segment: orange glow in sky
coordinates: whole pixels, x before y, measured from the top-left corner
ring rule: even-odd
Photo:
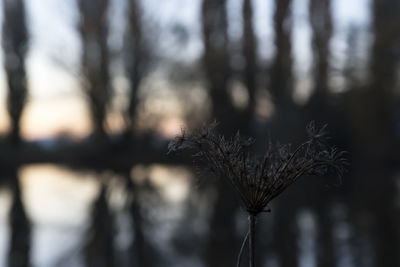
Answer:
[[[91,127],[90,119],[85,100],[78,96],[70,96],[66,97],[57,97],[47,100],[39,100],[28,102],[24,111],[21,122],[21,126],[22,136],[29,140],[53,137],[61,134],[65,134],[71,137],[79,138],[88,135]]]

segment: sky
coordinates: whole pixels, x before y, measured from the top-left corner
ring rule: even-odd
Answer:
[[[34,139],[50,137],[62,133],[68,133],[73,136],[80,137],[85,136],[90,129],[89,113],[80,87],[76,69],[79,64],[80,48],[79,36],[75,29],[78,19],[75,0],[27,0],[28,23],[31,36],[29,54],[27,60],[27,66],[29,86],[29,99],[22,120],[22,133],[28,139]],[[162,33],[157,48],[160,54],[184,61],[191,61],[201,56],[202,50],[200,16],[200,0],[170,0],[166,1],[156,0],[141,0],[145,18],[150,20]],[[333,0],[333,7],[335,35],[331,43],[336,61],[344,60],[343,56],[346,49],[346,32],[350,26],[368,25],[370,16],[369,11],[370,0]],[[294,0],[292,8],[294,19],[293,39],[296,40],[293,53],[295,61],[295,69],[298,76],[300,91],[306,95],[309,86],[307,77],[311,63],[310,38],[311,34],[308,22],[308,0]],[[262,59],[270,59],[273,55],[273,31],[272,26],[273,0],[253,0],[255,29],[259,40],[258,52]],[[116,52],[122,45],[122,34],[124,25],[123,16],[126,5],[124,0],[111,0],[111,6],[109,16],[111,23],[109,43]],[[229,37],[233,40],[240,38],[241,32],[240,10],[241,0],[228,0],[228,15],[231,22],[229,26]],[[0,133],[6,131],[8,120],[5,110],[5,100],[6,90],[3,70],[0,68]],[[189,33],[189,41],[185,47],[177,46],[174,42],[174,36],[169,29],[178,24],[187,29]],[[117,74],[115,85],[123,85]]]

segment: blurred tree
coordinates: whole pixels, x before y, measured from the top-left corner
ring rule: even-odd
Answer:
[[[3,0],[3,12],[4,18],[3,22],[2,45],[4,53],[4,67],[7,79],[8,91],[7,107],[11,122],[11,127],[9,135],[9,139],[13,145],[19,144],[21,140],[20,133],[20,120],[27,95],[27,86],[25,65],[25,61],[28,39],[25,17],[25,4],[23,0]],[[15,166],[8,166],[8,170],[10,178],[10,187],[13,196],[13,200],[9,215],[10,233],[11,231],[7,265],[10,267],[26,267],[30,266],[30,223],[27,217],[22,200],[22,196],[20,182],[18,176],[18,168]]]
[[[229,63],[230,58],[229,56],[227,30],[227,21],[226,0],[203,0],[202,5],[202,19],[203,41],[204,49],[203,60],[203,64],[212,104],[212,112],[214,117],[219,121],[223,122],[221,129],[223,131],[229,131],[234,128],[236,111],[232,103],[231,98],[228,92],[228,82],[231,75],[231,69]]]
[[[22,199],[21,185],[19,180],[17,168],[11,168],[10,179],[10,186],[13,196],[13,200],[12,205],[10,211],[9,220],[9,224],[11,229],[10,244],[8,255],[8,259],[7,264],[8,267],[27,267],[31,266],[30,258],[31,236],[31,226],[24,207]]]
[[[106,136],[105,121],[106,117],[107,107],[111,99],[110,79],[109,70],[109,54],[107,42],[108,34],[108,21],[107,12],[109,4],[109,0],[77,0],[79,8],[80,16],[79,30],[82,42],[82,57],[81,61],[83,81],[83,86],[89,101],[95,136],[103,140]]]
[[[230,58],[229,56],[227,30],[227,19],[226,0],[202,0],[202,23],[204,51],[203,58],[203,64],[212,104],[212,117],[221,122],[220,130],[224,133],[228,134],[237,124],[237,113],[232,103],[231,98],[228,92],[228,82],[231,75],[231,69],[229,63]],[[210,230],[208,236],[208,242],[205,253],[206,266],[212,267],[227,266],[233,266],[235,263],[236,252],[238,248],[235,226],[235,216],[237,208],[237,203],[234,195],[231,190],[226,190],[226,184],[219,179],[216,182],[217,195],[215,204],[210,221]]]
[[[400,2],[395,0],[373,0],[373,28],[375,37],[371,53],[371,65],[370,74],[372,78],[364,99],[361,103],[368,110],[364,113],[367,117],[362,118],[358,126],[365,136],[367,146],[364,151],[373,163],[382,158],[391,159],[397,149],[395,135],[395,104],[398,104],[399,96],[395,92],[398,79],[398,68],[400,61]],[[373,186],[384,205],[374,205],[373,212],[376,217],[374,236],[378,263],[382,266],[400,266],[400,238],[398,228],[399,223],[398,218],[394,215],[398,209],[395,203],[396,194],[393,189],[396,185],[395,173],[398,169],[390,166],[389,160],[380,160],[383,165],[378,168],[380,173],[376,173],[375,180]],[[380,179],[382,175],[385,179]]]
[[[114,229],[113,216],[109,208],[109,204],[107,198],[107,187],[103,182],[98,197],[95,201],[92,209],[91,224],[88,235],[88,241],[86,245],[85,252],[86,267],[114,267]]]
[[[257,63],[257,44],[253,24],[253,9],[251,0],[243,0],[242,12],[243,20],[243,38],[242,42],[243,50],[243,55],[245,59],[244,77],[244,81],[248,91],[248,95],[249,99],[248,104],[245,111],[245,115],[242,122],[249,123],[254,115],[254,112],[256,104],[255,93],[256,95],[256,82],[258,70]]]
[[[328,122],[331,109],[329,101],[329,87],[328,83],[329,75],[330,49],[330,45],[333,29],[331,9],[331,0],[310,0],[309,5],[310,23],[312,31],[313,74],[313,92],[308,104],[308,108],[313,119]],[[314,192],[312,204],[315,210],[318,221],[317,229],[318,233],[317,261],[318,266],[332,267],[336,266],[336,258],[333,237],[333,228],[332,219],[327,209],[330,205],[330,196],[329,192],[322,192]]]
[[[391,155],[395,148],[393,145],[395,137],[394,127],[395,123],[394,118],[394,106],[398,100],[398,95],[395,94],[397,78],[397,68],[400,56],[399,50],[400,44],[399,40],[400,28],[398,13],[399,9],[399,5],[398,1],[391,0],[373,1],[373,21],[372,26],[374,37],[371,50],[369,57],[369,67],[367,85],[352,92],[350,96],[348,105],[349,111],[350,126],[353,134],[354,145],[359,153],[359,156],[372,161],[377,158],[381,159]]]
[[[4,53],[4,67],[7,79],[8,91],[7,107],[11,119],[10,140],[15,144],[20,142],[20,120],[27,95],[27,84],[25,66],[25,60],[27,48],[28,36],[25,19],[25,5],[23,0],[3,0],[3,15],[4,15],[2,39],[2,45]]]
[[[293,91],[292,56],[292,50],[291,35],[292,27],[291,0],[275,0],[275,9],[273,17],[275,40],[275,54],[272,63],[269,75],[270,75],[268,88],[274,102],[278,120],[274,126],[275,130],[279,132],[279,136],[284,140],[283,135],[287,138],[291,131],[287,122],[287,119],[299,121],[300,113],[293,113],[293,102],[292,95]],[[274,231],[272,245],[277,256],[280,266],[285,267],[293,267],[297,266],[297,251],[293,244],[296,244],[295,225],[293,221],[288,218],[288,216],[295,216],[293,211],[297,203],[291,199],[281,198],[277,200],[277,207],[273,219],[273,227]],[[290,127],[296,127],[290,124]],[[294,197],[293,193],[290,198]],[[282,123],[283,119],[286,123]]]
[[[132,137],[132,131],[134,130],[135,116],[137,111],[138,97],[138,90],[148,65],[148,53],[143,32],[143,14],[140,1],[134,0],[128,0],[127,28],[125,33],[124,54],[124,61],[127,74],[130,84],[128,95],[129,102],[127,108],[123,113],[126,124],[125,135],[128,140]],[[130,169],[126,169],[123,176],[126,180],[128,189],[130,196],[129,210],[133,223],[133,228],[134,238],[130,248],[130,255],[131,265],[136,266],[145,266],[152,267],[155,263],[155,258],[151,247],[144,234],[145,222],[140,201],[139,194],[141,187],[134,182],[131,177]]]
[[[130,83],[129,98],[129,103],[124,115],[127,127],[127,134],[131,135],[133,127],[136,111],[138,99],[137,98],[137,92],[144,74],[146,68],[147,56],[147,52],[144,43],[142,28],[142,11],[137,0],[129,0],[128,21],[127,30],[125,34],[125,65]]]
[[[377,142],[377,144],[381,148],[376,148],[385,153],[391,150],[391,144],[393,144],[394,134],[394,108],[395,100],[399,98],[394,94],[396,87],[399,60],[400,58],[400,20],[398,15],[400,11],[400,5],[399,1],[391,0],[374,0],[373,5],[373,28],[375,37],[371,53],[371,66],[370,73],[372,77],[371,83],[368,90],[366,100],[373,100],[375,108],[374,114],[366,113],[369,117],[368,120],[373,120],[375,128],[372,132],[379,131],[376,136],[384,137]],[[380,143],[381,140],[387,144]]]
[[[258,70],[257,57],[257,40],[255,33],[253,22],[254,20],[253,1],[249,0],[243,0],[242,5],[243,30],[242,45],[242,52],[245,62],[243,73],[244,84],[247,88],[248,98],[248,103],[240,119],[240,123],[239,128],[243,134],[255,135],[256,133],[252,131],[255,130],[252,124],[254,118],[256,105],[257,79]],[[256,257],[256,266],[262,266],[265,259],[264,257],[264,253],[259,253]],[[266,242],[257,242],[260,240],[256,240],[257,244],[261,251],[266,248]]]
[[[284,110],[292,105],[293,82],[292,67],[291,35],[292,24],[291,7],[292,0],[275,0],[274,24],[275,42],[275,55],[272,64],[270,74],[269,90],[272,96],[278,112]]]
[[[327,99],[329,92],[328,84],[329,70],[330,46],[330,42],[333,31],[331,9],[331,0],[310,0],[309,6],[310,22],[312,30],[312,40],[313,62],[314,90],[310,104],[319,108],[324,107],[327,103]]]
[[[368,77],[364,83],[358,83],[349,94],[347,106],[348,112],[348,123],[350,130],[354,156],[356,166],[352,167],[357,171],[354,176],[354,189],[352,195],[355,207],[354,218],[357,228],[365,232],[372,241],[372,245],[375,256],[375,265],[384,266],[399,266],[400,234],[398,229],[399,219],[396,204],[396,194],[394,190],[396,186],[396,174],[398,170],[398,163],[395,167],[398,156],[398,138],[395,134],[395,109],[399,99],[397,91],[398,87],[398,69],[400,57],[400,19],[398,15],[400,11],[400,2],[395,0],[373,0],[372,5],[372,31],[374,36],[369,56]]]
[[[130,170],[125,171],[125,178],[127,182],[127,189],[130,195],[130,200],[129,205],[130,213],[133,223],[133,230],[134,238],[132,243],[130,247],[130,254],[131,266],[144,266],[148,267],[155,266],[157,257],[155,255],[150,243],[146,238],[144,233],[145,223],[145,218],[143,217],[143,213],[139,195],[141,190],[143,190],[143,186],[134,183],[132,179]],[[155,191],[155,189],[150,187],[146,188],[152,191]]]

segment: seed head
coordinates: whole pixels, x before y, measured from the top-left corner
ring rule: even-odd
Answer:
[[[252,156],[247,150],[255,141],[251,138],[243,138],[239,133],[228,139],[221,135],[217,134],[215,130],[217,123],[215,122],[191,133],[182,130],[182,134],[169,143],[169,153],[184,149],[190,149],[194,151],[193,157],[197,159],[197,164],[204,165],[219,177],[227,179],[239,195],[244,205],[249,213],[255,215],[265,210],[270,201],[280,194],[300,177],[313,175],[318,176],[324,175],[330,170],[334,170],[338,176],[342,177],[347,162],[344,156],[344,152],[326,145],[326,125],[318,129],[312,121],[307,127],[308,139],[293,151],[290,144],[269,144],[263,157]]]

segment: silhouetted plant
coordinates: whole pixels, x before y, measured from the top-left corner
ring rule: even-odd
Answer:
[[[342,151],[328,146],[326,142],[326,125],[319,129],[315,128],[315,123],[311,122],[307,127],[308,140],[292,151],[290,144],[279,144],[274,145],[270,142],[264,157],[257,157],[250,154],[247,149],[254,143],[254,139],[241,137],[239,132],[233,137],[228,139],[221,135],[217,134],[215,130],[217,122],[209,125],[191,133],[184,131],[169,144],[169,152],[185,149],[191,149],[197,152],[193,156],[200,161],[196,164],[204,165],[219,177],[226,177],[241,199],[249,215],[249,231],[243,244],[249,239],[249,266],[254,267],[255,238],[255,222],[257,214],[270,210],[266,209],[270,201],[280,194],[300,177],[313,175],[320,176],[325,174],[332,168],[341,178],[346,162]],[[240,261],[243,245],[238,260],[239,267]]]

